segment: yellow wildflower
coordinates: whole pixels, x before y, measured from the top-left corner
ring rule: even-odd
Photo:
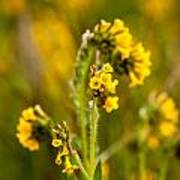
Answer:
[[[107,112],[109,113],[113,110],[117,110],[119,106],[118,103],[119,98],[116,96],[114,97],[108,96],[105,101],[105,105],[104,103],[103,107],[106,111]]]
[[[138,43],[133,46],[131,50],[131,57],[132,61],[131,63],[131,67],[129,71],[129,73],[130,81],[131,81],[129,86],[132,87],[138,85],[142,85],[144,81],[145,78],[150,75],[150,68],[151,64],[150,59],[150,51],[145,51],[145,50],[141,43]]]
[[[176,130],[176,125],[171,122],[167,121],[164,121],[160,123],[159,128],[161,135],[165,136],[166,137],[171,137],[176,133],[177,129]]]
[[[100,89],[101,85],[101,81],[100,78],[99,78],[95,76],[91,78],[89,84],[90,88],[94,90],[96,90]]]
[[[102,70],[103,71],[106,73],[112,73],[113,71],[113,69],[111,65],[109,64],[111,63],[107,63],[103,65]]]
[[[158,148],[160,144],[159,145],[159,140],[157,136],[153,135],[152,135],[148,137],[147,142],[147,143],[149,147],[150,148],[154,150]]]
[[[55,158],[55,162],[57,165],[61,165],[62,163],[62,156],[60,152],[57,154],[56,160]]]
[[[174,101],[169,97],[164,101],[163,101],[161,105],[160,106],[160,111],[165,118],[172,121],[176,123],[178,121],[179,113],[178,109],[176,109]]]
[[[34,112],[34,109],[31,107],[29,107],[29,108],[23,111],[22,113],[22,117],[26,120],[36,120],[37,117],[36,116]]]
[[[76,169],[78,169],[78,167],[77,166],[72,164],[69,157],[67,156],[66,155],[65,160],[63,172],[67,173],[69,175],[73,174]]]
[[[22,114],[22,115],[19,120],[19,124],[17,126],[17,133],[16,135],[19,141],[22,145],[24,147],[30,150],[30,151],[34,151],[39,149],[39,140],[37,139],[41,138],[41,132],[35,132],[39,130],[35,128],[38,126],[39,127],[43,127],[43,125],[37,120],[40,118],[38,113],[40,112],[42,113],[43,111],[40,106],[35,106],[35,108],[30,107],[23,111]],[[37,133],[38,135],[38,137],[34,137],[34,133]],[[36,110],[36,115],[35,113]]]
[[[118,84],[119,83],[118,80],[115,79],[114,81],[106,83],[106,88],[108,91],[109,92],[113,94],[115,93],[116,89],[116,87]]]
[[[52,146],[56,148],[61,146],[62,144],[62,140],[60,139],[53,139],[52,144]]]
[[[101,21],[100,24],[96,25],[95,29],[95,33],[96,32],[100,33],[102,37],[102,42],[104,38],[105,39],[107,40],[109,48],[113,47],[115,45],[114,51],[115,50],[116,50],[120,52],[121,56],[122,59],[129,58],[131,49],[132,41],[132,36],[129,31],[129,29],[125,26],[123,21],[119,19],[115,19],[113,23],[107,22],[104,20]]]

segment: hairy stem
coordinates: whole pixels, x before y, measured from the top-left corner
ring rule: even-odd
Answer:
[[[77,163],[78,164],[81,171],[84,176],[87,180],[89,180],[89,176],[84,167],[78,154],[77,153],[76,151],[75,155],[75,159]]]
[[[92,111],[91,109],[90,127],[90,144],[89,161],[89,174],[91,179],[93,179],[94,175],[95,167],[96,151],[97,137],[97,132],[98,120],[99,116],[95,100],[93,103]]]
[[[90,67],[94,59],[93,60],[94,53],[94,49],[88,47],[87,52],[83,52],[83,49],[80,49],[79,55],[77,61],[76,73],[75,82],[74,81],[75,85],[76,93],[75,95],[76,99],[76,103],[78,112],[78,116],[80,124],[81,130],[82,145],[82,149],[83,161],[86,168],[87,168],[88,164],[88,147],[87,142],[88,144],[87,137],[87,131],[86,127],[88,120],[87,105],[88,107],[87,90],[88,78]]]

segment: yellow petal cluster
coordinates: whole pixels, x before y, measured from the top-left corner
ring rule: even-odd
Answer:
[[[143,46],[142,43],[138,43],[133,46],[132,45],[131,54],[132,64],[132,68],[130,68],[129,73],[130,82],[129,86],[132,87],[136,86],[137,85],[142,85],[144,83],[144,79],[148,76],[149,76],[151,72],[150,69],[151,64],[150,57],[150,51],[146,51]]]
[[[113,96],[111,95],[116,93],[116,86],[118,85],[118,81],[117,79],[113,80],[112,75],[113,71],[114,71],[110,63],[107,63],[103,65],[101,69],[93,73],[95,74],[90,78],[89,86],[94,92],[100,96],[102,95],[104,103],[103,108],[109,113],[113,110],[119,109],[118,108],[118,98],[117,96]]]
[[[160,134],[165,137],[173,137],[177,131],[176,124],[173,123],[168,121],[162,121],[159,126]]]
[[[114,41],[112,42],[114,45],[116,50],[120,52],[122,60],[123,59],[128,58],[130,55],[131,48],[132,42],[132,36],[129,31],[128,27],[125,26],[123,21],[119,19],[115,19],[113,23],[107,22],[105,20],[101,20],[100,24],[96,25],[95,29],[95,33],[96,31],[101,33],[104,37],[104,38],[108,37],[107,40],[109,37],[109,41]]]
[[[33,134],[33,121],[36,121],[37,118],[32,107],[30,107],[22,112],[22,116],[19,121],[19,124],[17,126],[17,131],[18,131],[16,135],[19,140],[19,141],[22,145],[24,147],[30,150],[30,151],[34,151],[39,149],[39,141],[34,138],[32,132]]]
[[[136,43],[131,33],[130,32],[128,27],[126,27],[123,21],[119,19],[115,19],[113,23],[107,22],[103,20],[95,27],[95,37],[97,40],[97,44],[99,43],[98,49],[100,49],[100,51],[108,53],[111,52],[112,54],[117,53],[119,57],[119,64],[117,63],[116,62],[115,66],[121,66],[122,69],[124,69],[124,73],[128,75],[130,80],[130,82],[129,86],[132,87],[139,85],[141,85],[144,83],[144,79],[149,76],[151,71],[150,69],[151,65],[150,56],[150,51],[146,50],[145,49],[142,44],[143,43]]]
[[[99,71],[95,72],[94,76],[92,76],[89,83],[89,87],[93,90],[98,90],[99,92],[103,92],[110,93],[114,94],[116,90],[116,86],[118,85],[118,81],[117,79],[113,80],[112,79],[112,74],[113,70],[112,66],[108,63],[104,64],[102,68]]]
[[[167,93],[163,92],[164,93],[159,94],[156,99],[157,105],[160,112],[162,116],[166,119],[175,123],[177,123],[177,122],[179,118],[179,111],[176,107],[176,104],[175,103],[171,97],[169,97]]]
[[[105,105],[104,103],[103,107],[106,111],[107,112],[109,113],[113,110],[117,110],[119,107],[118,102],[119,98],[116,96],[113,97],[109,96],[108,96],[105,101]]]

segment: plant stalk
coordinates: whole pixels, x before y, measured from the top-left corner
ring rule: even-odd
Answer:
[[[90,143],[89,160],[89,175],[91,180],[93,180],[94,176],[96,157],[96,153],[97,137],[97,129],[99,116],[98,111],[95,100],[93,103],[92,111],[91,109],[90,127]]]

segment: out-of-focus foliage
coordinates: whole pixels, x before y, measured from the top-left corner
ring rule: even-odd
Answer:
[[[71,97],[71,79],[73,75],[73,70],[77,49],[79,47],[81,35],[87,28],[91,28],[101,19],[111,20],[115,18],[122,18],[134,32],[131,32],[139,39],[143,39],[145,45],[151,49],[152,71],[151,76],[145,81],[144,86],[138,87],[131,91],[127,91],[125,85],[121,85],[119,110],[111,114],[105,115],[101,118],[99,127],[100,133],[98,140],[102,150],[104,150],[110,145],[119,140],[123,135],[133,131],[135,126],[139,120],[138,113],[139,109],[148,102],[148,97],[152,90],[164,90],[168,92],[180,108],[180,63],[179,59],[180,55],[180,8],[179,10],[180,2],[176,0],[135,0],[130,1],[104,0],[68,0],[64,1],[60,0],[1,0],[0,3],[0,180],[44,180],[69,179],[58,168],[54,163],[54,157],[52,157],[52,150],[45,145],[39,151],[32,154],[20,146],[16,137],[16,125],[22,109],[30,105],[39,104],[57,121],[65,121],[70,122],[72,131],[79,134],[79,127],[75,117],[75,113]],[[127,177],[137,179],[137,148],[133,141],[129,146],[122,149],[103,165],[103,169],[105,180],[123,180]],[[180,148],[178,145],[172,153],[171,164],[168,171],[168,179],[180,180]],[[150,160],[152,168],[154,162],[158,160],[158,154],[156,158]],[[147,174],[154,175],[149,170]]]

